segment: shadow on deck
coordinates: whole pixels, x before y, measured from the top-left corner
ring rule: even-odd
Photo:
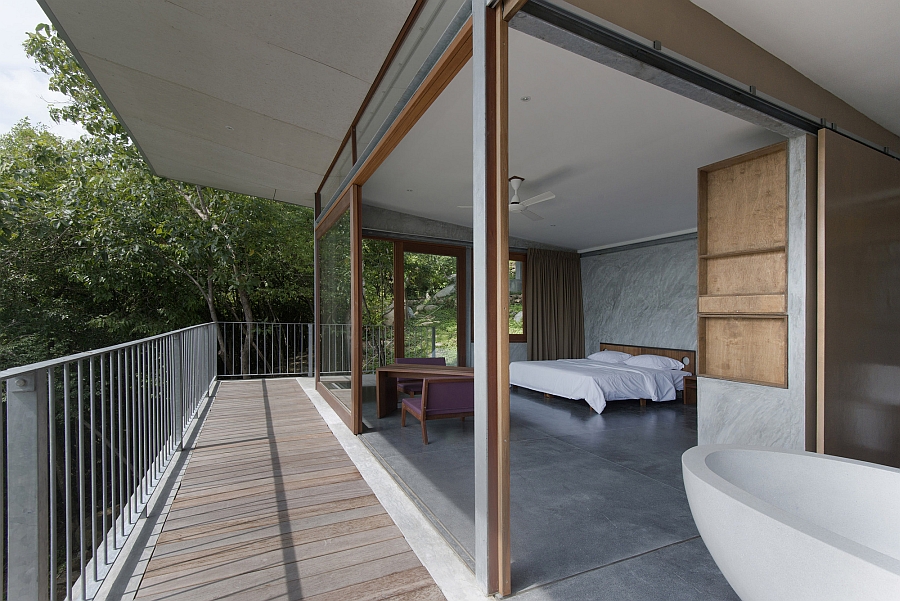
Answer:
[[[304,392],[294,379],[222,381],[203,425],[135,596],[138,600],[199,601],[218,599],[276,600],[319,599],[444,599],[443,595]]]

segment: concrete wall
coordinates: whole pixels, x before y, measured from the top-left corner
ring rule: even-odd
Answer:
[[[601,342],[697,350],[697,240],[692,239],[586,257],[582,259],[582,278],[585,326],[586,354],[596,352]]]
[[[698,378],[698,444],[736,444],[770,446],[802,450],[809,447],[815,427],[815,414],[809,411],[814,406],[815,372],[809,369],[816,352],[814,333],[810,328],[815,311],[815,298],[810,289],[808,275],[815,277],[815,262],[809,258],[807,243],[814,245],[811,227],[815,222],[814,204],[815,194],[815,138],[803,136],[789,140],[788,272],[788,388],[784,389],[706,378]]]

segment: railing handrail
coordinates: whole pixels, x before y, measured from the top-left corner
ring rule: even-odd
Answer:
[[[132,341],[98,349],[92,350],[21,366],[10,368],[0,372],[0,380],[5,380],[34,371],[58,366],[93,357],[97,355],[124,349],[137,345],[195,329],[211,325],[215,322],[207,322],[176,330]]]

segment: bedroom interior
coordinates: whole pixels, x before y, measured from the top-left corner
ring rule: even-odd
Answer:
[[[527,367],[532,360],[579,359],[605,349],[636,355],[662,355],[686,364],[664,380],[672,393],[649,402],[661,389],[617,397],[597,412],[579,396],[553,394],[553,385],[514,386],[510,395],[510,481],[513,592],[528,596],[575,575],[639,555],[657,570],[677,556],[695,565],[690,585],[722,599],[733,595],[696,535],[684,496],[680,467],[680,454],[698,443],[698,408],[683,401],[684,376],[698,374],[698,297],[714,303],[732,291],[700,282],[701,246],[708,243],[698,223],[698,169],[781,144],[781,202],[788,203],[788,159],[784,131],[772,131],[523,32],[510,29],[510,173],[526,176],[519,189],[524,200],[549,191],[556,197],[529,207],[541,220],[510,213],[509,250],[525,260],[525,333],[509,343],[509,361]],[[383,279],[392,291],[387,319],[407,337],[418,300],[401,300],[410,288],[404,247],[423,251],[456,248],[466,274],[455,293],[459,316],[456,342],[470,366],[473,359],[472,291],[471,131],[472,71],[467,63],[359,190],[363,270],[367,264],[366,244],[386,241],[394,247],[394,259],[363,275],[364,285]],[[418,426],[401,428],[401,410],[382,409],[382,386],[372,373],[360,377],[361,438],[471,569],[476,570],[474,420],[429,420],[427,446]],[[571,256],[577,273],[570,281],[536,285],[534,258],[544,255],[559,261]],[[723,424],[699,437],[792,436],[750,420]],[[717,416],[732,407],[732,381],[724,382],[720,410],[713,392],[708,405]],[[435,347],[414,348],[396,341],[393,356],[435,356]],[[572,310],[557,311],[557,295],[575,302],[578,319],[555,331]],[[806,189],[795,181],[792,200],[806,210]],[[806,389],[802,377],[788,391],[806,402]],[[604,508],[584,511],[583,499],[605,499]],[[802,294],[791,309],[805,319]],[[780,220],[784,248],[787,224],[783,210]],[[718,309],[699,319],[709,319],[732,310]],[[779,224],[766,222],[759,226],[768,232]],[[540,346],[540,317],[547,321]],[[551,491],[566,490],[565,499]],[[791,142],[803,147],[804,137]]]
[[[616,26],[566,2],[510,2],[514,16],[480,41],[489,49],[472,63],[451,46],[441,82],[409,102],[426,104],[402,130],[364,175],[346,178],[359,183],[360,235],[464,247],[467,270],[464,343],[475,370],[475,421],[436,423],[426,446],[399,427],[396,414],[368,420],[360,403],[355,430],[488,590],[540,598],[585,586],[606,586],[621,581],[615,564],[653,572],[646,590],[668,590],[673,579],[710,598],[735,598],[700,540],[686,508],[679,456],[697,443],[747,444],[823,452],[824,423],[836,431],[838,403],[825,404],[822,379],[823,351],[822,250],[813,243],[822,233],[824,132],[804,114],[741,87],[718,72],[682,75],[692,69],[653,42],[627,32],[624,43]],[[536,383],[507,391],[517,367],[543,357],[535,342],[561,341],[534,323],[542,291],[523,295],[522,334],[490,316],[506,314],[506,298],[520,283],[503,280],[508,258],[530,257],[512,269],[528,289],[530,260],[538,249],[578,256],[578,282],[554,287],[548,296],[581,297],[581,325],[567,327],[561,338],[583,338],[585,348],[556,355],[582,358],[609,344],[695,354],[691,373],[677,385],[699,404],[640,402],[645,393],[609,391],[610,404],[595,413],[585,391],[566,391]],[[602,499],[610,504],[585,512],[584,499]],[[584,376],[604,395],[604,379]],[[471,118],[486,109],[486,130]]]
[[[695,482],[734,477],[736,490],[810,525],[826,513],[825,537],[845,535],[861,555],[897,550],[881,488],[838,477],[793,478],[788,456],[826,467],[864,460],[859,470],[896,476],[900,467],[900,370],[897,249],[900,245],[900,74],[897,2],[886,0],[799,2],[772,0],[346,0],[330,2],[167,0],[36,0],[121,122],[155,175],[312,208],[315,212],[315,378],[301,387],[357,466],[383,479],[379,498],[404,501],[390,516],[434,580],[451,564],[483,594],[531,599],[734,599],[742,593],[722,558],[730,553],[755,584],[805,589],[815,599],[860,597],[831,590],[808,566],[876,582],[843,554],[833,565],[802,547],[790,548],[749,521],[742,535],[720,498],[696,513],[683,451],[693,446]],[[428,420],[425,379],[460,375],[463,403],[437,406],[461,418]],[[56,550],[50,552],[7,562],[36,589]],[[270,553],[271,568],[298,580],[296,546]],[[540,272],[541,258],[568,265],[566,277]],[[296,535],[294,516],[279,510],[281,534]],[[776,519],[768,524],[795,541],[797,530]],[[789,572],[797,565],[816,581],[807,586]],[[366,566],[326,571],[365,578]],[[518,369],[538,379],[512,389]],[[542,379],[534,370],[550,364],[564,366]],[[49,465],[29,450],[34,474]],[[138,543],[128,562],[153,550]],[[767,449],[733,453],[735,444]],[[721,523],[702,533],[704,517]],[[408,400],[406,428],[398,402]],[[38,516],[48,499],[37,493]],[[752,545],[733,543],[748,532]]]

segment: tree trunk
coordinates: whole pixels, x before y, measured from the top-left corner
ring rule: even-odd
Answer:
[[[242,349],[241,364],[242,374],[245,379],[249,378],[250,364],[250,352],[252,344],[252,335],[254,324],[254,319],[248,293],[243,287],[239,287],[238,292],[246,326],[245,331],[245,343]]]
[[[210,316],[215,328],[218,344],[218,354],[224,364],[226,360],[226,350],[224,337],[217,314],[214,303],[213,274],[213,269],[209,265],[207,273],[207,292],[204,296],[207,302]]]

